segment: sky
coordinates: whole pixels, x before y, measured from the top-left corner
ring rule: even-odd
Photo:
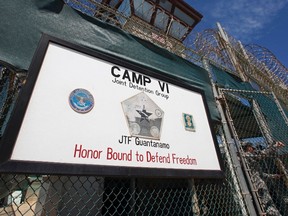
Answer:
[[[203,15],[201,22],[195,27],[194,31],[200,32],[208,28],[216,28],[216,22],[219,22],[226,31],[236,39],[240,40],[243,45],[250,44],[256,44],[264,47],[271,51],[284,66],[288,67],[288,0],[184,0],[188,3],[195,9]]]

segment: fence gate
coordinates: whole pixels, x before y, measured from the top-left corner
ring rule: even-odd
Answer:
[[[223,99],[227,121],[232,132],[234,142],[233,144],[237,150],[237,155],[244,173],[248,187],[253,198],[253,202],[259,215],[288,215],[288,178],[287,174],[288,160],[288,128],[287,113],[284,112],[279,102],[273,93],[265,92],[248,91],[225,89],[220,89],[221,98]]]

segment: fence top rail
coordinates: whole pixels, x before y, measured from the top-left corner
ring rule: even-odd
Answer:
[[[251,90],[247,90],[231,89],[223,88],[219,88],[220,91],[224,91],[237,92],[249,93],[262,94],[266,94],[270,95],[274,94],[272,92],[264,91],[255,91],[257,90],[253,91]]]

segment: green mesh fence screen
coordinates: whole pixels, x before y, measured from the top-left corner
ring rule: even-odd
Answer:
[[[287,156],[288,146],[287,110],[283,111],[272,94],[259,92],[230,90],[222,90],[225,101],[224,106],[233,136],[233,143],[227,143],[221,124],[216,130],[224,166],[225,178],[220,180],[206,179],[187,179],[179,178],[175,179],[165,178],[120,178],[101,176],[75,176],[51,175],[16,173],[0,173],[0,215],[116,215],[194,215],[250,215],[250,211],[245,203],[236,170],[236,165],[232,163],[229,145],[233,145],[237,150],[239,160],[250,192],[253,196],[253,203],[259,215],[288,215],[288,176],[287,172],[288,162]],[[20,71],[0,61],[0,140],[4,132],[8,121],[13,110],[14,105],[25,79],[26,71]],[[239,88],[238,84],[230,77],[214,71],[214,75],[218,80],[214,80],[217,85],[227,88]],[[94,15],[95,5],[98,1],[83,1],[78,10],[86,10],[86,14]],[[122,24],[123,16],[119,16],[116,25]],[[253,148],[253,153],[247,151],[249,144]],[[64,1],[73,4],[77,1]],[[245,85],[242,89],[250,89]]]
[[[288,144],[288,133],[287,116],[280,105],[271,93],[249,91],[231,90],[225,89],[223,93],[228,111],[228,116],[231,120],[231,127],[234,132],[235,140],[239,140],[239,159],[247,176],[251,192],[254,193],[254,202],[259,203],[259,211],[268,215],[287,215],[288,211],[288,178],[287,174]]]

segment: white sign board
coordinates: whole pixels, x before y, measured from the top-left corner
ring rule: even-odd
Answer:
[[[208,176],[207,172],[218,175],[221,171],[218,152],[208,119],[207,110],[201,92],[194,91],[163,79],[158,79],[146,72],[134,70],[133,65],[128,67],[121,60],[115,63],[114,59],[100,54],[85,53],[85,49],[64,45],[58,42],[49,40],[45,50],[34,64],[39,65],[34,85],[16,138],[10,161],[20,161],[32,164],[40,162],[41,164],[88,165],[89,169],[101,174],[101,169],[106,168],[105,174],[110,174],[116,167],[120,169],[119,175],[126,175],[125,170],[131,175],[149,175],[149,170],[154,169],[153,175],[163,176],[181,174],[181,170],[185,171],[183,176]],[[132,171],[141,168],[136,174]],[[140,173],[143,167],[144,172]]]

